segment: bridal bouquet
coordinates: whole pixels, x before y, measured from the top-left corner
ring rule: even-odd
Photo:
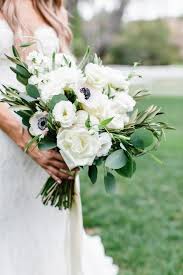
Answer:
[[[104,164],[104,182],[107,191],[113,191],[115,184],[115,173],[125,177],[131,177],[136,169],[135,157],[143,155],[156,148],[164,133],[164,129],[171,129],[168,125],[154,118],[162,114],[161,109],[153,105],[142,111],[138,111],[137,102],[146,95],[145,91],[139,90],[132,95],[130,93],[130,82],[134,75],[133,71],[129,76],[124,76],[121,71],[102,65],[102,61],[97,56],[92,54],[87,50],[80,64],[76,63],[75,59],[70,54],[54,53],[50,56],[45,56],[39,52],[33,51],[28,56],[26,62],[22,61],[17,50],[13,47],[13,57],[6,57],[17,65],[10,68],[16,74],[17,80],[25,86],[25,92],[6,86],[1,91],[3,97],[1,101],[7,102],[16,113],[21,117],[31,136],[31,141],[25,146],[27,151],[34,143],[41,150],[55,149],[59,151],[71,172],[75,168],[88,167],[88,175],[93,184],[97,181],[98,165]],[[74,184],[66,180],[60,184],[49,178],[41,191],[42,200],[45,205],[50,204],[61,209],[71,208],[74,191]]]

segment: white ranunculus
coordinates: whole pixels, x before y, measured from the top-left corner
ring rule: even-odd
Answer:
[[[69,101],[62,101],[58,103],[57,103],[54,108],[53,111],[53,115],[56,121],[60,123],[61,127],[66,128],[71,127],[75,121],[76,119],[76,109],[74,105]]]
[[[74,169],[76,167],[90,165],[92,165],[100,146],[100,144],[98,135],[91,135],[86,128],[73,127],[73,128],[61,130],[58,134],[57,137],[57,145],[63,158],[70,170]]]
[[[56,81],[47,81],[47,82],[45,81],[44,83],[40,83],[38,86],[40,92],[40,96],[43,101],[46,102],[47,102],[52,99],[53,96],[60,94],[64,94],[64,86],[62,82],[58,81],[54,80]]]
[[[98,128],[99,124],[99,120],[97,119],[98,118],[92,115],[89,115],[89,113],[83,110],[80,110],[76,112],[76,121],[75,125],[81,127],[85,127],[85,124],[89,116],[90,123],[91,125],[91,129],[97,132],[99,127]]]
[[[112,145],[112,141],[111,137],[109,133],[105,132],[106,133],[102,133],[99,135],[100,147],[98,153],[97,151],[97,156],[100,157],[105,156],[109,153],[109,149],[110,150]]]
[[[125,125],[129,122],[129,116],[126,114],[114,114],[113,117],[112,121],[107,125],[107,128],[112,129],[117,129],[115,130],[122,129],[120,130],[124,129]]]
[[[85,69],[86,81],[88,85],[94,88],[98,91],[102,91],[107,85],[107,80],[105,74],[105,67],[97,64],[90,63],[86,65]]]
[[[30,125],[29,131],[32,136],[36,136],[41,135],[43,137],[47,134],[48,130],[47,125],[47,113],[45,112],[38,111],[31,117],[29,121]]]
[[[109,85],[113,88],[115,89],[119,89],[123,91],[128,91],[129,89],[129,81],[126,80],[126,78],[120,70],[114,69],[109,67],[105,67],[104,72],[105,78],[106,76],[107,84]]]
[[[49,101],[54,95],[59,95],[57,94],[64,93],[64,88],[70,88],[74,90],[77,90],[80,85],[84,82],[84,78],[82,74],[81,70],[80,70],[76,68],[65,67],[61,67],[58,69],[44,74],[44,83],[40,83],[39,87],[41,99],[45,102]]]
[[[110,102],[111,108],[110,106],[111,112],[112,112],[116,114],[125,114],[125,113],[133,111],[134,108],[136,104],[135,100],[127,93],[125,92],[121,92],[123,93],[117,93],[116,95]]]

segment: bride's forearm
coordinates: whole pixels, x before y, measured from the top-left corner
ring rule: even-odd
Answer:
[[[30,136],[27,130],[22,127],[22,125],[9,109],[7,105],[3,103],[0,103],[0,128],[22,149],[23,149],[30,138]]]

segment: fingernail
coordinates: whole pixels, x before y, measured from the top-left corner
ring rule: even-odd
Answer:
[[[72,176],[68,177],[69,180],[74,180],[74,177],[70,177]]]
[[[57,181],[58,184],[61,184],[62,182],[59,178]]]

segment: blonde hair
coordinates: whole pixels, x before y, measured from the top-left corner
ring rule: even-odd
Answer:
[[[72,33],[69,27],[68,22],[68,16],[63,4],[63,0],[32,0],[33,5],[36,11],[43,17],[47,24],[54,28],[60,40],[60,50],[65,51],[70,44],[72,37]],[[21,19],[18,14],[18,7],[21,3],[22,0],[0,0],[0,9],[5,19],[13,31],[15,35],[15,41],[20,40],[20,36],[17,40],[17,33],[19,36],[20,31],[24,34],[31,34],[31,30],[26,29],[25,24]]]

